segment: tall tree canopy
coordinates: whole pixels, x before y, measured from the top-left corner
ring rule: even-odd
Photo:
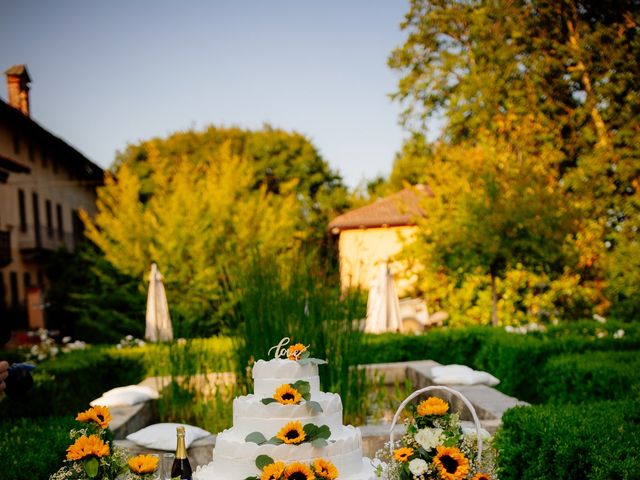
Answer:
[[[165,140],[152,140],[130,148],[120,155],[112,172],[106,176],[105,186],[98,190],[97,215],[93,219],[84,214],[87,237],[97,245],[106,258],[118,271],[144,282],[150,263],[157,262],[164,276],[170,308],[175,319],[189,324],[193,333],[210,334],[221,328],[231,306],[225,291],[229,269],[241,267],[254,253],[262,257],[286,259],[300,246],[321,238],[326,228],[325,217],[342,202],[344,188],[339,177],[330,170],[310,143],[301,136],[267,128],[258,132],[212,128],[202,132],[188,132],[174,135]]]
[[[424,134],[432,118],[444,119],[444,128],[435,148],[445,148],[451,158],[451,148],[482,147],[488,139],[532,161],[538,159],[554,195],[562,194],[564,203],[577,211],[582,220],[572,235],[572,241],[579,254],[570,266],[580,272],[583,279],[608,279],[609,296],[623,302],[630,299],[630,278],[614,266],[621,252],[638,251],[638,229],[640,225],[640,96],[640,0],[559,0],[413,0],[402,27],[407,33],[406,41],[391,54],[389,64],[402,74],[394,98],[404,106],[402,120],[408,129]],[[464,182],[457,182],[460,188],[450,206],[468,205],[475,193],[464,189]],[[435,161],[424,170],[422,182],[433,176],[435,169],[449,169],[452,164]],[[531,206],[524,198],[515,198],[514,220]],[[464,166],[465,155],[458,155],[458,166]],[[632,269],[640,268],[636,255]],[[478,228],[487,223],[478,217]],[[553,264],[553,256],[542,261]],[[475,259],[488,258],[484,253]],[[438,188],[432,188],[438,198]]]
[[[256,131],[232,127],[227,128],[211,126],[202,131],[189,131],[176,133],[164,139],[157,138],[129,146],[125,151],[118,154],[112,170],[116,173],[124,165],[133,170],[141,183],[141,196],[143,200],[154,193],[153,171],[149,163],[150,152],[155,152],[170,164],[187,161],[197,165],[220,157],[221,148],[228,148],[230,155],[245,159],[246,174],[251,177],[250,188],[256,190],[265,186],[267,192],[277,194],[291,191],[295,192],[299,210],[297,217],[300,228],[308,229],[311,233],[310,238],[319,241],[324,236],[328,222],[334,215],[342,212],[349,206],[348,191],[339,174],[331,169],[312,143],[303,135],[278,129],[266,125],[261,129]]]

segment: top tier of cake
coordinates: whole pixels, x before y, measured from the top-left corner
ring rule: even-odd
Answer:
[[[317,365],[313,363],[308,363],[301,366],[299,362],[286,359],[272,359],[267,361],[263,360],[258,360],[253,367],[254,392],[257,397],[262,398],[272,397],[277,388],[284,384],[288,383],[292,384],[299,380],[303,380],[309,382],[310,386],[311,399],[318,397],[320,390],[320,385]]]

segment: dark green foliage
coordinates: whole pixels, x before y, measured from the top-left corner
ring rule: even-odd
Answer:
[[[50,283],[47,293],[47,302],[50,306],[47,312],[47,322],[50,328],[59,329],[62,334],[93,343],[116,343],[128,334],[138,337],[143,335],[146,303],[143,281],[123,274],[114,268],[94,246],[86,241],[74,254],[61,250],[49,256],[46,270]]]
[[[492,329],[480,327],[470,327],[472,328],[434,330],[421,335],[408,335],[391,333],[366,336],[366,363],[382,363],[429,359],[445,364],[455,363],[468,364],[472,362],[480,347],[492,333]]]
[[[0,478],[8,480],[42,480],[46,479],[59,468],[67,447],[70,445],[69,432],[71,428],[77,427],[78,423],[71,416],[31,419],[25,418],[8,421],[3,421],[0,430],[0,459],[2,459],[2,466],[0,470]]]
[[[0,404],[0,424],[6,420],[24,417],[39,417],[59,415],[74,415],[79,411],[87,408],[90,401],[100,396],[105,391],[118,386],[139,383],[144,377],[143,361],[129,356],[119,355],[115,352],[95,347],[89,350],[72,352],[40,364],[33,373],[34,385],[24,399],[5,398]]]
[[[552,406],[520,407],[508,410],[502,418],[503,426],[495,441],[499,450],[500,480],[530,480],[560,478],[564,480],[599,480],[640,479],[640,411],[635,401],[617,402],[600,402],[576,406],[564,406],[560,408]]]
[[[557,356],[547,362],[539,376],[537,382],[539,393],[538,397],[546,403],[579,403],[603,400],[617,400],[636,397],[640,394],[640,351],[635,350],[627,352],[595,352]]]
[[[640,334],[637,328],[629,325],[623,338],[615,339],[612,334],[618,329],[618,324],[601,324],[594,322],[581,322],[575,326],[551,328],[547,333],[534,333],[523,335],[508,333],[503,330],[483,327],[431,331],[419,336],[396,334],[387,334],[367,337],[367,363],[378,363],[430,359],[446,364],[456,363],[487,371],[502,381],[496,388],[507,394],[532,403],[543,403],[538,386],[538,380],[544,367],[548,361],[558,355],[573,353],[620,350],[631,351],[640,349]],[[597,333],[606,334],[603,338],[598,338]]]

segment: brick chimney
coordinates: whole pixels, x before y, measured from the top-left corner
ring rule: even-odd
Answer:
[[[30,87],[29,84],[31,81],[25,65],[14,65],[5,72],[7,78],[8,100],[9,105],[21,111],[24,115],[29,116],[29,91]]]

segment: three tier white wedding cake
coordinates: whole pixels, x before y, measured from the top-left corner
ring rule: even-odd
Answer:
[[[342,404],[339,394],[320,392],[318,364],[324,362],[310,357],[307,347],[297,344],[285,349],[289,339],[285,338],[268,353],[275,351],[275,358],[267,361],[259,360],[253,365],[254,394],[236,398],[233,403],[233,426],[217,436],[212,462],[194,472],[194,480],[283,480],[372,480],[376,478],[370,460],[363,457],[360,430],[342,424]]]

